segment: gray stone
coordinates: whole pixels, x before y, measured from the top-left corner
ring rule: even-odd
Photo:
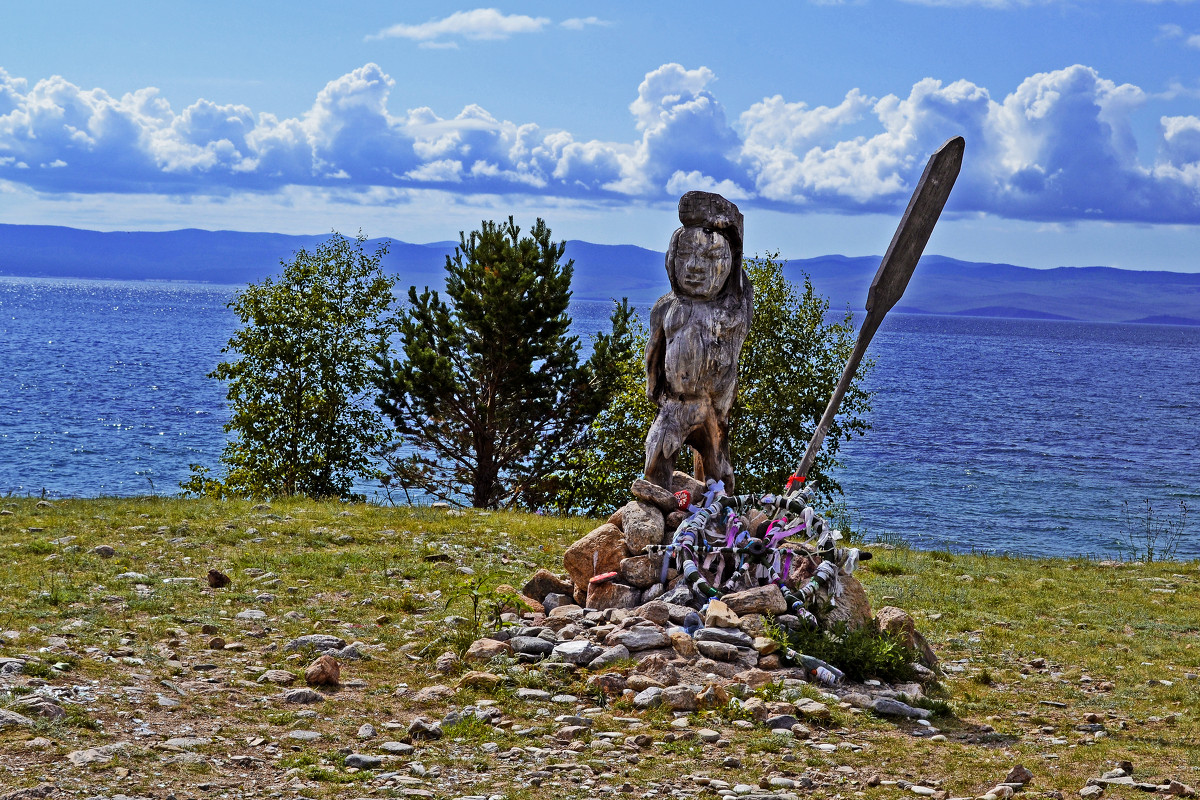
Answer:
[[[31,727],[35,724],[33,720],[21,714],[0,708],[0,731],[10,727]]]
[[[604,649],[602,653],[590,662],[589,661],[588,667],[593,670],[601,669],[610,665],[630,658],[631,654],[629,649],[623,645],[618,645]]]
[[[296,688],[288,691],[283,695],[283,700],[288,703],[301,704],[310,704],[323,702],[325,698],[320,694],[312,689],[304,688]]]
[[[1006,776],[1004,782],[1024,785],[1032,781],[1034,777],[1033,773],[1029,769],[1022,765],[1018,764],[1011,769]]]
[[[670,620],[670,610],[666,603],[659,601],[647,601],[633,611],[633,616],[640,617],[653,623],[660,626],[666,626]]]
[[[749,614],[782,614],[788,610],[787,604],[778,586],[773,583],[762,586],[722,596],[722,600],[736,615]]]
[[[365,723],[359,727],[356,733],[357,738],[362,739],[370,739],[376,736],[377,732],[374,726],[368,723]]]
[[[660,575],[661,555],[656,558],[648,554],[643,554],[622,560],[618,571],[621,581],[635,588],[644,589],[656,584]]]
[[[560,643],[553,648],[553,654],[568,663],[584,666],[589,663],[603,652],[600,647],[585,639],[581,639]]]
[[[730,662],[737,661],[739,656],[739,650],[736,646],[722,642],[716,641],[697,641],[696,644],[698,650],[702,655],[715,661]]]
[[[64,709],[55,701],[42,695],[33,694],[20,697],[11,704],[11,709],[19,714],[23,714],[52,721],[63,719],[66,715]]]
[[[382,758],[378,756],[365,754],[353,753],[346,756],[344,764],[347,768],[370,769],[375,769],[382,766]]]
[[[413,694],[412,699],[415,704],[422,705],[428,703],[435,703],[453,696],[454,691],[451,687],[439,684],[436,684],[424,687]]]
[[[799,720],[793,715],[787,713],[768,717],[764,722],[764,726],[771,730],[782,729],[786,729],[790,731],[793,726],[799,723]]]
[[[684,581],[680,580],[675,586],[665,591],[658,599],[666,604],[681,607],[685,607],[689,605],[692,599],[692,593],[690,589]]]
[[[632,652],[656,648],[671,647],[670,637],[661,628],[648,626],[612,631],[605,640],[608,645],[622,645]]]
[[[557,593],[551,593],[546,595],[542,602],[545,612],[548,614],[558,607],[565,605],[572,605],[574,602],[572,595]]]
[[[643,591],[642,598],[643,604],[660,598],[666,590],[665,584],[655,582]]]
[[[843,695],[842,700],[860,708],[868,709],[882,716],[895,716],[919,719],[928,719],[932,714],[926,709],[913,707],[892,698],[884,697],[873,697],[855,693]]]
[[[342,660],[360,660],[365,658],[359,648],[364,643],[356,642],[339,649],[326,651],[327,654]]]
[[[183,736],[185,737],[174,737],[165,741],[164,744],[170,747],[175,747],[183,749],[191,749],[212,744],[212,739],[204,737]]]
[[[266,612],[256,609],[248,609],[240,612],[235,615],[237,620],[256,621],[265,619],[267,616]]]
[[[671,490],[650,482],[638,477],[631,486],[631,492],[635,498],[651,504],[658,508],[663,514],[668,514],[678,509],[678,501]]]
[[[25,662],[23,659],[12,657],[0,657],[0,674],[20,674],[24,672]]]
[[[56,785],[43,783],[35,787],[20,789],[0,795],[0,800],[38,800],[49,797],[58,791]],[[7,514],[12,512],[4,511]],[[42,741],[48,741],[43,738]]]
[[[290,731],[286,734],[287,738],[303,742],[311,742],[319,740],[322,736],[318,731],[306,730],[301,729]]]
[[[299,637],[288,642],[284,647],[285,651],[293,651],[311,648],[318,651],[339,650],[346,647],[347,643],[343,639],[329,634],[312,634]]]
[[[73,765],[77,767],[87,766],[91,764],[104,763],[110,761],[115,754],[128,748],[130,744],[123,742],[117,742],[97,747],[74,751],[67,754],[67,760]]]
[[[650,504],[640,501],[633,501],[623,507],[623,529],[627,550],[632,555],[642,555],[648,546],[662,544],[664,536],[664,523],[662,511]]]
[[[379,748],[388,753],[399,755],[408,755],[414,752],[415,748],[410,744],[397,741],[386,741],[379,744]]]
[[[641,709],[645,709],[655,707],[662,703],[664,690],[660,687],[649,687],[635,695],[633,702],[635,707]]]
[[[702,628],[693,635],[697,642],[706,641],[722,642],[737,647],[753,647],[754,639],[750,635],[736,628],[714,628]]]
[[[664,702],[674,711],[695,711],[698,707],[696,693],[693,687],[685,685],[676,685],[664,689],[662,696]]]
[[[295,682],[296,676],[289,671],[277,669],[268,669],[257,680],[258,683],[270,683],[287,686]]]
[[[528,701],[547,701],[551,699],[552,695],[551,693],[543,690],[524,687],[516,689],[516,697],[521,700]]]
[[[548,641],[538,636],[524,636],[518,635],[509,640],[509,644],[516,653],[530,655],[540,656],[545,657],[550,655],[554,649],[554,643]]]
[[[799,715],[805,719],[816,722],[828,722],[831,718],[831,712],[829,708],[826,704],[807,698],[801,698],[796,703],[796,710]]]
[[[443,735],[443,731],[440,725],[423,717],[417,717],[408,725],[408,733],[414,739],[440,739]]]

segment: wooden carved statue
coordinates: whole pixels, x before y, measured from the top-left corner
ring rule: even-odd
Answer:
[[[739,355],[752,320],[752,287],[742,265],[743,217],[735,204],[716,194],[691,190],[679,201],[679,217],[684,226],[674,232],[666,257],[666,268],[672,291],[659,299],[651,310],[649,339],[646,350],[647,397],[658,405],[658,414],[646,438],[645,477],[652,482],[669,489],[676,459],[685,443],[694,451],[694,475],[702,481],[709,479],[724,481],[726,493],[734,490],[728,438],[729,414],[736,394]]]

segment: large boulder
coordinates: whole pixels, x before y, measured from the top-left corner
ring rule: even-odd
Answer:
[[[653,483],[640,477],[632,483],[631,492],[637,499],[651,504],[658,508],[663,514],[669,514],[678,509],[678,500],[670,490]]]
[[[775,615],[784,613],[789,609],[778,586],[773,583],[738,592],[725,595],[721,598],[731,611],[740,616],[744,614],[770,614]]]
[[[643,554],[624,559],[620,562],[619,572],[620,580],[629,585],[637,588],[644,589],[657,582],[660,575],[662,556],[658,555]]]
[[[632,501],[623,507],[623,527],[626,547],[631,555],[641,555],[649,545],[662,545],[664,536],[664,522],[662,512],[655,506],[642,501]]]
[[[628,585],[609,580],[599,583],[589,584],[586,599],[586,606],[590,609],[602,610],[612,608],[631,608],[637,606],[642,598],[639,590]]]
[[[918,655],[920,663],[931,669],[936,669],[938,662],[937,656],[922,635],[916,630],[914,621],[908,613],[896,607],[886,606],[879,609],[875,615],[875,625],[881,632],[890,634],[907,646],[915,650]]]
[[[692,503],[696,505],[700,505],[702,501],[705,489],[705,485],[700,481],[694,477],[683,472],[675,471],[672,476],[671,487],[672,493],[677,493],[681,491],[687,491]]]
[[[537,570],[530,578],[522,589],[522,594],[542,603],[548,594],[557,594],[568,595],[572,594],[574,588],[571,582],[560,577],[546,569],[542,568]]]
[[[621,559],[626,558],[625,538],[622,532],[616,525],[605,523],[571,545],[564,554],[564,566],[570,576],[577,596],[580,592],[586,593],[589,581],[595,575],[619,570]]]
[[[860,582],[852,575],[840,571],[837,586],[840,593],[831,598],[829,586],[817,593],[816,607],[819,611],[824,608],[828,610],[818,614],[823,626],[829,628],[844,624],[849,630],[856,630],[864,625],[873,624],[873,617],[869,599]]]
[[[486,662],[498,656],[507,656],[513,654],[513,647],[507,643],[492,639],[485,638],[474,641],[468,649],[464,657],[467,662]]]

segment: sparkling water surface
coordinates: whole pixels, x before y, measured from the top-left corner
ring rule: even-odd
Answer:
[[[891,314],[868,351],[878,364],[866,381],[876,392],[870,434],[843,445],[841,479],[855,526],[873,536],[899,536],[921,546],[1051,555],[1119,555],[1126,527],[1123,500],[1137,511],[1150,499],[1158,512],[1176,513],[1181,498],[1198,510],[1176,557],[1200,556],[1200,328],[943,317]],[[194,462],[215,468],[225,437],[222,426],[227,417],[222,384],[205,377],[222,358],[220,351],[238,323],[226,304],[237,287],[188,284],[0,278],[0,494],[63,496],[174,494]],[[603,327],[610,305],[584,302],[572,306],[580,334]],[[377,487],[363,486],[368,495],[382,500]]]

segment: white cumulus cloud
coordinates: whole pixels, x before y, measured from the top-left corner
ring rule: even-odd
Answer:
[[[444,18],[431,20],[420,24],[396,24],[383,29],[367,38],[371,40],[398,38],[413,40],[427,46],[453,46],[453,42],[448,40],[457,37],[474,40],[504,40],[516,34],[541,32],[551,21],[547,18],[516,14],[506,15],[494,8],[480,8],[468,11],[457,11]]]
[[[813,105],[797,97],[769,96],[730,116],[716,95],[716,74],[708,68],[668,63],[647,73],[629,104],[629,136],[619,141],[590,139],[528,122],[505,120],[474,103],[445,118],[427,107],[392,109],[395,79],[371,62],[331,81],[318,91],[308,112],[284,119],[239,105],[198,100],[178,112],[152,87],[116,97],[99,88],[85,89],[56,76],[33,83],[0,70],[0,181],[47,194],[225,197],[244,192],[289,192],[301,187],[337,192],[367,205],[404,192],[436,190],[462,197],[490,195],[573,202],[663,202],[696,188],[721,192],[745,205],[852,213],[901,210],[930,152],[951,136],[964,135],[968,149],[950,209],[1053,223],[1084,219],[1200,224],[1200,113],[1160,117],[1158,140],[1138,142],[1133,121],[1151,99],[1139,86],[1116,83],[1083,64],[1030,76],[1007,92],[996,93],[969,81],[921,80],[904,93],[872,98],[856,88],[831,105]]]
[[[561,27],[571,30],[581,30],[589,26],[606,26],[610,24],[609,22],[593,16],[582,18],[569,18],[559,23]]]

